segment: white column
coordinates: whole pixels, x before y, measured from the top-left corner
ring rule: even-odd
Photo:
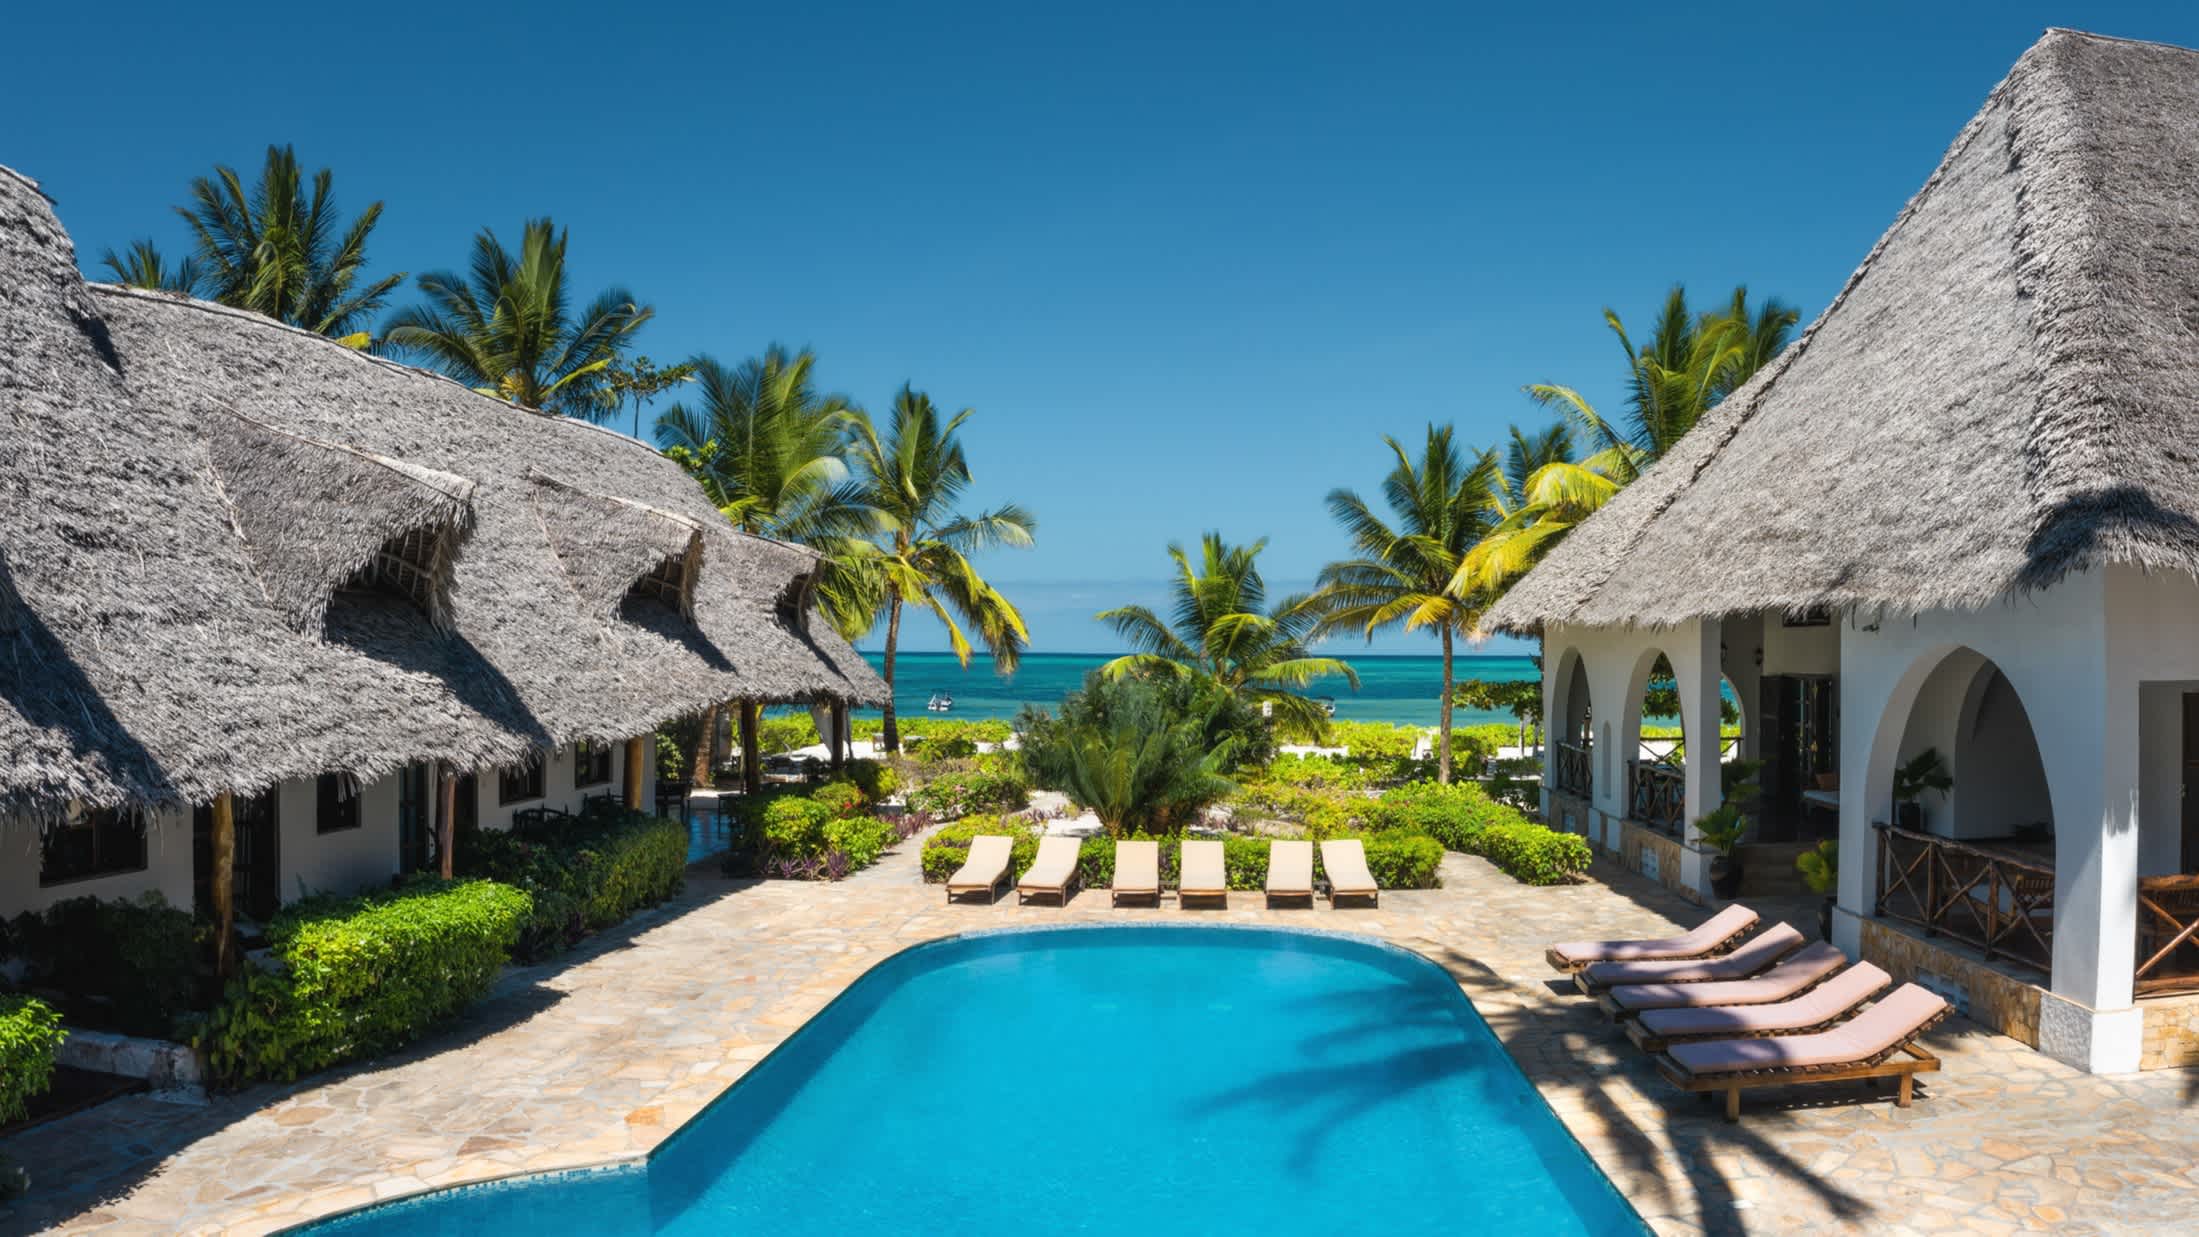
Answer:
[[[1680,695],[1684,726],[1685,750],[1683,879],[1686,885],[1707,898],[1709,894],[1708,854],[1704,853],[1694,821],[1717,808],[1722,800],[1720,749],[1721,650],[1719,622],[1706,620],[1683,629],[1670,654]]]
[[[2136,1070],[2142,1045],[2142,1014],[2132,1004],[2140,828],[2139,694],[2136,681],[2116,673],[2111,659],[2109,681],[2091,697],[2103,711],[2096,725],[2067,727],[2056,739],[2051,754],[2043,750],[2052,791],[2056,832],[2056,883],[2051,996],[2041,1003],[2040,1049],[2095,1073]]]

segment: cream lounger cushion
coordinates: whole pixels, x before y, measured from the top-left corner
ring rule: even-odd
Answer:
[[[1731,953],[1711,958],[1659,961],[1594,963],[1583,972],[1590,983],[1605,986],[1654,983],[1683,983],[1747,978],[1767,969],[1786,954],[1801,947],[1806,941],[1792,926],[1781,922],[1752,938]]]
[[[983,835],[971,840],[965,863],[948,880],[949,893],[977,889],[992,889],[1006,871],[1012,855],[1012,840],[1006,836]]]
[[[1791,1032],[1822,1025],[1851,1010],[1889,985],[1892,977],[1874,965],[1865,961],[1800,996],[1770,1004],[1729,1006],[1714,1008],[1673,1008],[1652,1010],[1642,1014],[1642,1027],[1652,1035],[1663,1038],[1682,1037],[1696,1038],[1723,1034],[1742,1036]]]
[[[1158,894],[1160,890],[1159,863],[1159,845],[1153,841],[1126,840],[1117,844],[1112,891],[1118,894]]]
[[[1906,984],[1852,1020],[1828,1031],[1804,1035],[1722,1040],[1673,1045],[1666,1055],[1691,1075],[1698,1076],[1766,1070],[1839,1067],[1869,1061],[1913,1039],[1923,1027],[1948,1009],[1945,1000],[1915,985]]]
[[[1018,881],[1018,891],[1056,891],[1064,889],[1074,877],[1082,844],[1079,838],[1063,836],[1042,837],[1034,863]]]
[[[1225,895],[1227,891],[1226,869],[1223,845],[1219,840],[1187,840],[1181,844],[1181,871],[1178,892],[1195,896]]]
[[[1623,985],[1610,990],[1611,999],[1623,1009],[1636,1011],[1670,1008],[1763,1004],[1785,1000],[1846,964],[1846,957],[1838,948],[1823,942],[1812,943],[1768,971],[1754,978],[1706,983]]]
[[[1358,839],[1324,840],[1320,845],[1323,866],[1331,887],[1331,896],[1370,896],[1378,893],[1378,888],[1367,867],[1363,845]]]
[[[1313,844],[1307,841],[1279,840],[1271,844],[1265,890],[1268,895],[1302,895],[1310,898],[1313,894]]]
[[[1756,911],[1734,903],[1685,934],[1668,938],[1600,941],[1586,940],[1562,942],[1552,946],[1550,952],[1572,962],[1645,960],[1689,957],[1704,953],[1732,936],[1753,926],[1759,918]]]

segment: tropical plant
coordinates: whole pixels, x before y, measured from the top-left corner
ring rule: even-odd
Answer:
[[[1722,856],[1731,857],[1752,822],[1742,811],[1738,803],[1729,801],[1696,819],[1695,828],[1701,842]]]
[[[1319,631],[1358,631],[1370,641],[1382,628],[1427,629],[1440,639],[1443,681],[1439,716],[1438,781],[1452,779],[1452,729],[1455,643],[1479,625],[1483,594],[1453,592],[1450,587],[1467,553],[1490,533],[1498,518],[1492,498],[1504,481],[1494,452],[1481,452],[1469,460],[1453,442],[1454,428],[1429,425],[1417,462],[1392,436],[1383,438],[1396,461],[1381,486],[1395,525],[1378,514],[1359,495],[1348,489],[1331,490],[1326,501],[1333,518],[1344,528],[1358,557],[1328,564],[1321,573],[1314,601],[1321,617]]]
[[[469,276],[439,270],[420,275],[416,284],[426,301],[397,311],[384,327],[384,343],[390,350],[417,357],[484,394],[530,409],[599,421],[617,412],[619,394],[611,383],[611,369],[655,312],[622,287],[603,290],[576,316],[571,315],[565,282],[568,234],[544,218],[526,221],[518,253],[510,251],[485,227],[475,238]]]
[[[237,170],[218,164],[212,176],[193,179],[189,206],[176,208],[194,236],[196,268],[210,299],[364,348],[369,341],[363,326],[404,279],[403,272],[365,282],[366,242],[383,209],[382,201],[371,202],[347,227],[340,223],[332,193],[332,172],[324,167],[311,175],[309,192],[293,147],[268,147],[258,183],[248,193]]]
[[[170,265],[151,239],[141,239],[133,243],[125,253],[119,254],[113,249],[106,250],[101,257],[102,265],[114,274],[116,283],[129,287],[189,295],[195,293],[201,281],[201,273],[194,258],[186,257]]]
[[[648,401],[682,383],[692,381],[697,367],[697,361],[685,361],[660,367],[647,355],[637,355],[629,359],[619,359],[605,370],[604,396],[615,409],[631,402],[634,412],[634,437],[640,438],[640,413]]]
[[[1212,531],[1202,537],[1199,562],[1195,563],[1180,543],[1167,547],[1176,569],[1168,621],[1142,605],[1127,605],[1098,613],[1094,618],[1109,625],[1135,651],[1107,662],[1100,671],[1109,677],[1187,676],[1207,680],[1257,705],[1267,706],[1285,727],[1317,735],[1325,732],[1327,710],[1299,690],[1324,677],[1340,676],[1357,687],[1357,673],[1341,659],[1312,656],[1307,643],[1319,633],[1327,605],[1314,594],[1294,594],[1269,605],[1257,558],[1266,545],[1265,538],[1246,546],[1232,546]]]
[[[1542,708],[1542,686],[1539,678],[1523,680],[1495,680],[1469,679],[1458,684],[1454,694],[1455,703],[1478,709],[1509,712],[1518,720],[1518,746],[1524,750],[1530,742],[1530,728],[1540,724]]]
[[[1838,874],[1838,845],[1836,840],[1827,839],[1819,842],[1813,851],[1805,852],[1797,857],[1796,866],[1806,886],[1814,893],[1829,895],[1836,889]]]
[[[880,543],[849,555],[846,569],[882,599],[888,616],[881,671],[888,688],[882,735],[885,751],[899,751],[899,734],[892,693],[903,608],[916,605],[935,614],[947,630],[953,651],[966,668],[973,649],[965,625],[988,647],[996,672],[1012,672],[1029,635],[1018,609],[978,573],[968,556],[998,546],[1031,546],[1037,520],[1015,503],[973,515],[958,514],[955,506],[972,481],[959,431],[974,413],[970,408],[944,418],[928,396],[905,385],[895,397],[884,436],[869,416],[857,414],[852,451],[859,502],[875,516]]]
[[[1210,747],[1207,720],[1184,710],[1185,697],[1163,682],[1111,679],[1099,674],[1064,699],[1059,720],[1033,710],[1020,719],[1022,761],[1039,784],[1061,791],[1097,815],[1112,837],[1176,832],[1235,788],[1222,772],[1234,754],[1227,746]]]
[[[1683,287],[1675,286],[1668,295],[1647,342],[1638,347],[1615,311],[1604,310],[1605,323],[1620,343],[1628,366],[1626,416],[1620,423],[1606,418],[1575,387],[1533,383],[1525,389],[1536,402],[1556,412],[1569,432],[1563,442],[1513,431],[1512,455],[1523,464],[1542,456],[1533,467],[1509,470],[1505,519],[1462,565],[1455,590],[1502,590],[1528,570],[1566,534],[1659,459],[1716,404],[1747,381],[1784,348],[1800,315],[1776,298],[1750,308],[1745,287],[1737,287],[1725,308],[1698,314],[1689,309]],[[1591,454],[1577,461],[1571,454],[1575,441],[1587,443]]]
[[[1915,803],[1927,791],[1944,793],[1952,788],[1953,783],[1942,758],[1935,748],[1928,747],[1894,770],[1892,781],[1892,792],[1896,803]]]

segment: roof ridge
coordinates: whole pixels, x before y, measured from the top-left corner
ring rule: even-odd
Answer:
[[[2070,27],[2048,26],[2043,31],[2040,39],[2033,43],[2034,48],[2046,42],[2049,37],[2060,36],[2083,39],[2097,42],[2156,48],[2199,55],[2199,49],[2159,40],[2112,35]]]

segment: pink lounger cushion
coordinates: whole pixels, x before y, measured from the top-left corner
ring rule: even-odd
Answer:
[[[1675,1045],[1666,1051],[1669,1059],[1695,1077],[1764,1070],[1836,1067],[1868,1061],[1914,1038],[1924,1026],[1947,1009],[1945,1000],[1915,985],[1906,984],[1852,1020],[1833,1029],[1812,1034],[1749,1039],[1729,1039]]]
[[[1790,1000],[1761,1004],[1648,1010],[1641,1017],[1642,1028],[1658,1038],[1769,1035],[1801,1031],[1833,1021],[1890,985],[1890,975],[1866,961]]]
[[[1610,996],[1620,1008],[1633,1011],[1713,1006],[1762,1004],[1786,1000],[1843,966],[1847,957],[1837,948],[1825,942],[1812,943],[1768,971],[1753,978],[1709,983],[1624,985],[1611,989]]]
[[[1759,920],[1756,911],[1734,903],[1688,932],[1679,936],[1657,939],[1602,941],[1568,941],[1551,946],[1551,952],[1574,963],[1687,957],[1705,952],[1738,933],[1751,927]]]
[[[1665,961],[1601,962],[1591,965],[1583,972],[1590,983],[1603,986],[1662,983],[1685,983],[1748,978],[1767,969],[1784,956],[1805,945],[1805,938],[1790,925],[1781,922],[1752,938],[1729,954],[1708,958]]]

